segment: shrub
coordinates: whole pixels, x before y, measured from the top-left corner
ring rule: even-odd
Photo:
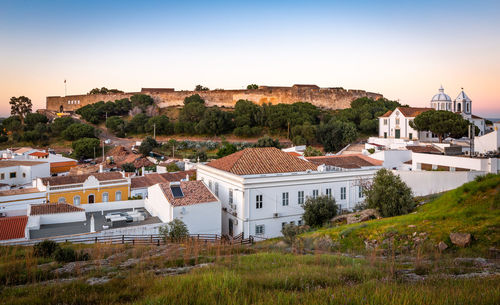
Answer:
[[[60,248],[58,244],[55,242],[51,240],[45,240],[41,242],[34,245],[34,256],[39,257],[50,257]]]
[[[124,170],[126,172],[135,172],[136,169],[133,163],[125,163],[121,165],[122,170]]]
[[[337,214],[337,206],[334,198],[326,195],[315,198],[309,196],[302,206],[304,210],[303,218],[307,225],[314,227],[320,226],[324,224]]]
[[[311,146],[308,146],[305,151],[304,154],[305,157],[317,156],[321,156],[323,155],[321,151]]]
[[[174,162],[170,162],[172,163],[167,164],[166,169],[169,172],[176,172],[180,171],[180,169],[178,165]]]
[[[162,236],[163,240],[167,240],[167,238],[173,241],[179,241],[189,236],[189,232],[187,228],[187,227],[182,220],[178,219],[174,219],[165,226],[159,228],[159,234]]]
[[[1,135],[0,138],[0,143],[7,142],[9,138],[7,137],[9,136]]]
[[[370,148],[366,150],[371,154],[372,154],[376,151],[375,150],[374,148]]]
[[[415,201],[413,197],[411,189],[402,181],[400,177],[395,175],[390,171],[386,169],[381,169],[376,174],[372,184],[369,188],[364,190],[366,197],[366,204],[368,208],[373,208],[378,210],[382,217],[388,217],[406,214],[412,211],[415,206]]]
[[[283,235],[283,240],[287,243],[291,245],[293,245],[295,242],[297,235],[301,234],[304,231],[302,227],[298,226],[293,223],[289,223],[291,224],[287,224],[282,228],[281,232]]]
[[[71,248],[66,248],[58,248],[54,253],[54,259],[59,262],[71,262],[76,261],[76,256],[77,258],[76,252]]]

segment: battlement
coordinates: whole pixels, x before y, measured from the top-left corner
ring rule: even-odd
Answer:
[[[104,94],[94,94],[72,95],[63,97],[59,96],[48,96],[46,99],[46,109],[54,111],[74,111],[86,105],[96,103],[100,101],[114,101],[119,99],[128,98],[136,94],[149,94],[161,108],[172,106],[182,106],[185,98],[194,94],[199,94],[206,102],[208,106],[215,106],[233,108],[236,102],[241,99],[249,100],[259,104],[269,103],[274,104],[282,103],[289,104],[297,102],[308,102],[318,107],[326,109],[340,109],[349,108],[352,101],[361,97],[367,97],[375,99],[383,98],[383,95],[362,90],[347,90],[341,87],[333,88],[321,88],[316,85],[306,85],[296,84],[290,87],[259,86],[259,89],[247,89],[196,91],[177,91],[173,88],[142,88],[140,92],[135,92]]]

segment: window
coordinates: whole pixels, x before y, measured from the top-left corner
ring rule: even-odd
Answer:
[[[229,194],[228,199],[229,197],[229,203],[232,204],[233,204],[233,189],[229,189]]]
[[[383,121],[383,125],[387,125],[387,119],[384,119]]]
[[[283,192],[282,195],[282,205],[284,206],[288,206],[289,204],[289,193],[287,192]]]
[[[263,202],[263,195],[256,195],[256,209],[258,209],[262,208]]]
[[[215,188],[214,192],[216,196],[218,196],[219,188],[218,182],[215,182]]]
[[[300,220],[297,221],[299,222],[297,222],[299,226],[301,226],[303,222],[301,218]]]
[[[67,200],[63,197],[61,197],[58,199],[58,203],[65,203],[66,201]]]
[[[346,187],[341,187],[341,200],[345,200],[346,198]]]
[[[413,134],[411,133],[409,133],[409,139],[411,140],[413,138]]]
[[[304,191],[298,191],[298,204],[303,204],[304,202]]]
[[[23,178],[26,178],[26,173],[22,173]]]
[[[121,191],[117,191],[115,194],[115,201],[121,201],[122,199],[122,195]]]
[[[109,194],[106,192],[102,194],[102,201],[104,202],[108,202],[109,200]]]
[[[212,190],[212,181],[209,181],[209,189]]]
[[[313,195],[312,196],[313,198],[317,198],[319,195],[319,190],[315,189],[317,190],[313,190]]]
[[[3,173],[1,173],[0,178],[2,180],[6,179],[5,178],[5,174]]]
[[[93,204],[95,201],[95,196],[92,194],[91,193],[88,197],[88,202],[89,204]]]
[[[362,186],[358,186],[358,196],[359,198],[363,198],[363,188]]]
[[[387,138],[387,132],[384,132],[384,138]]]
[[[264,225],[256,225],[255,229],[255,233],[256,235],[260,235],[264,234]]]
[[[76,205],[80,205],[81,201],[81,200],[80,196],[74,196],[73,200],[73,204]]]
[[[400,120],[401,119],[397,118],[395,120],[396,125],[399,125],[400,124]]]
[[[327,188],[326,190],[326,194],[328,198],[332,198],[332,189],[331,188]]]
[[[16,172],[11,172],[10,175],[11,180],[12,178],[16,178],[17,174]]]

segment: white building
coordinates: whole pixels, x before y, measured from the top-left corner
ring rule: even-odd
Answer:
[[[386,138],[427,141],[436,141],[439,139],[430,132],[419,132],[410,127],[410,123],[416,116],[422,113],[433,109],[436,110],[450,111],[461,114],[463,118],[469,121],[479,128],[479,136],[485,135],[485,120],[472,114],[472,102],[462,89],[454,101],[444,91],[442,86],[438,93],[433,96],[430,102],[431,108],[398,107],[393,111],[389,111],[379,118],[379,138]]]
[[[197,173],[193,169],[188,171],[170,172],[145,174],[141,176],[131,177],[131,197],[147,198],[148,194],[148,188],[156,184],[161,183],[177,182],[182,181],[187,181]]]
[[[157,216],[161,221],[166,223],[176,219],[182,220],[186,225],[190,234],[221,234],[221,204],[219,200],[201,181],[184,181],[180,182],[158,183],[148,188],[148,198],[145,199],[145,207],[152,216]]]
[[[49,163],[40,161],[32,161],[10,160],[2,160],[0,163],[0,183],[5,184],[12,186],[31,186],[34,179],[38,178],[49,177],[50,175],[50,167]]]
[[[27,209],[30,204],[42,204],[47,202],[46,193],[36,188],[24,188],[22,189],[18,189],[6,190],[0,191],[0,216],[14,216],[27,215]]]
[[[270,238],[280,236],[282,227],[288,223],[302,224],[302,217],[303,211],[301,204],[308,198],[323,195],[333,196],[342,209],[351,209],[357,204],[364,200],[361,185],[362,180],[371,179],[375,173],[381,166],[382,162],[361,155],[351,156],[311,157],[309,161],[292,155],[275,148],[248,148],[228,156],[198,166],[197,178],[205,183],[221,201],[222,207],[222,234],[237,235],[243,232],[244,238],[253,235]]]

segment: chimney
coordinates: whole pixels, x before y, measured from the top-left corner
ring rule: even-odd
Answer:
[[[189,181],[189,174],[186,174],[186,181]]]
[[[99,173],[103,173],[103,166],[101,163],[99,166]]]
[[[145,168],[143,165],[142,170],[142,176],[145,176]]]

